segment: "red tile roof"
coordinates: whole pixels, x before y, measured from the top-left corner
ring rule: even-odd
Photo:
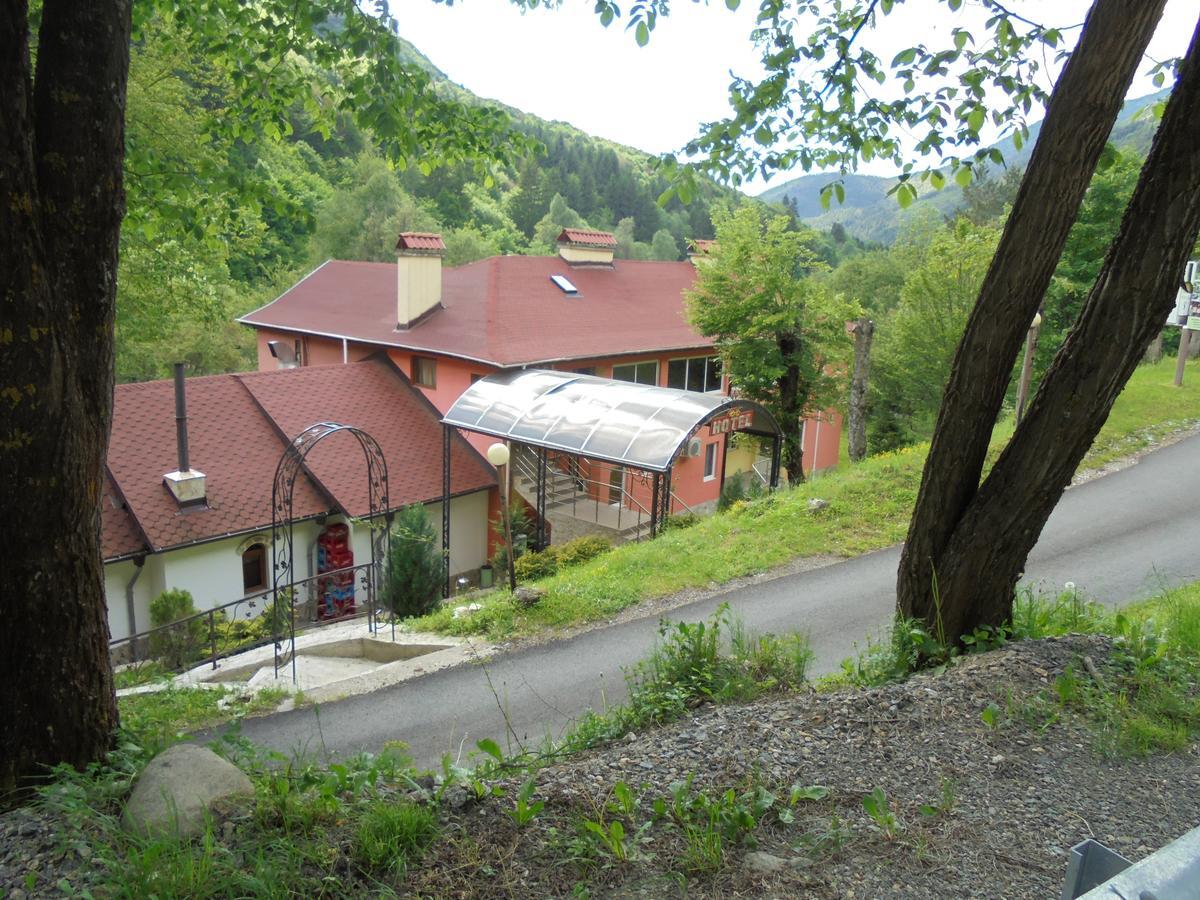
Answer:
[[[617,242],[614,235],[607,232],[583,229],[564,228],[555,241],[598,247],[617,247]]]
[[[373,359],[360,363],[243,374],[237,377],[283,434],[295,435],[316,421],[332,421],[358,427],[376,439],[388,463],[390,506],[394,508],[417,502],[435,501],[441,498],[443,438],[439,412],[408,381],[394,365],[384,359]],[[308,471],[343,510],[357,517],[369,512],[365,460],[351,435],[331,437],[316,446],[307,457]],[[487,488],[495,483],[494,470],[456,433],[451,455],[451,494],[458,494]]]
[[[104,559],[109,560],[148,550],[155,551],[270,527],[272,483],[285,440],[317,421],[333,421],[360,426],[378,439],[389,465],[391,507],[440,498],[442,429],[437,414],[389,361],[374,358],[360,363],[238,375],[188,378],[189,464],[206,475],[206,506],[181,509],[162,482],[164,474],[177,469],[173,384],[169,380],[116,386],[108,465],[113,490],[106,485],[102,522]],[[314,480],[302,476],[295,484],[294,516],[301,519],[339,508],[353,515],[366,514],[365,472],[351,436],[336,435],[316,446],[309,458]],[[481,458],[460,439],[451,475],[454,493],[483,489],[494,482],[494,473]],[[122,494],[128,508],[119,506]]]
[[[662,351],[711,348],[712,342],[695,331],[686,320],[682,295],[694,284],[695,268],[690,262],[617,260],[615,267],[571,267],[557,257],[501,256],[442,271],[442,308],[405,332],[396,330],[396,272],[392,263],[329,261],[267,305],[240,319],[246,324],[456,356],[504,367]],[[554,274],[564,275],[579,289],[577,295],[567,295],[550,280]]]
[[[446,247],[441,234],[430,233],[406,232],[400,234],[396,247],[397,250],[445,251]]]

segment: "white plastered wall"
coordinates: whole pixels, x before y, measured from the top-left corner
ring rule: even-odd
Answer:
[[[270,528],[255,533],[177,549],[146,557],[143,571],[135,585],[135,612],[137,632],[150,629],[150,601],[165,589],[185,589],[191,594],[198,612],[229,604],[244,597],[241,552],[258,538],[267,546],[268,586],[270,578]],[[456,574],[479,568],[486,560],[488,529],[488,496],[485,490],[451,500],[451,573]],[[111,640],[130,636],[126,605],[126,588],[136,569],[133,560],[105,564],[105,585]],[[322,528],[315,521],[296,523],[293,536],[296,579],[316,574],[315,542]],[[351,541],[356,566],[370,562],[369,529],[364,523],[350,523]],[[425,505],[440,549],[441,545],[441,503]],[[236,609],[239,617],[258,615],[264,606],[260,601],[252,609],[247,605]],[[308,592],[301,590],[299,600],[309,600]],[[330,517],[329,523],[344,521],[341,517]],[[358,602],[366,602],[360,587]]]

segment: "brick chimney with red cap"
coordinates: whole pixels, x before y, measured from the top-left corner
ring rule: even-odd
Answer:
[[[441,306],[442,280],[442,261],[446,248],[440,234],[408,232],[400,234],[396,247],[397,259],[397,330],[405,330],[411,328],[423,318]]]

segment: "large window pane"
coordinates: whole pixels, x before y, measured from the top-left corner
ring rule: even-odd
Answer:
[[[705,382],[704,391],[719,391],[722,386],[722,363],[720,357],[713,356],[707,359]]]
[[[705,360],[702,358],[688,360],[687,383],[687,389],[691,391],[700,392],[704,392],[705,374]]]
[[[686,389],[687,381],[687,360],[683,359],[669,360],[667,386],[676,389]]]

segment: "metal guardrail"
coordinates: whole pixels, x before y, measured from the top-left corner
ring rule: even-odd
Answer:
[[[1060,900],[1123,900],[1127,898],[1143,898],[1147,900],[1194,900],[1200,896],[1200,827],[1193,829],[1135,864],[1131,864],[1121,856],[1092,840],[1085,841],[1072,848],[1071,859]]]
[[[168,671],[184,671],[206,662],[215,670],[219,661],[229,656],[272,643],[278,644],[290,635],[291,623],[284,619],[272,630],[272,634],[222,646],[217,621],[236,621],[243,618],[236,611],[240,606],[246,609],[244,620],[253,621],[264,615],[289,615],[294,619],[298,611],[316,600],[311,587],[319,581],[350,572],[359,573],[360,587],[365,589],[371,563],[366,563],[320,573],[297,580],[295,587],[309,589],[310,597],[299,602],[293,597],[286,601],[286,608],[281,611],[275,608],[272,589],[255,593],[172,622],[108,642],[111,657],[116,658],[128,647],[129,662],[140,662],[150,658],[152,644],[161,643],[170,647],[172,634],[178,634],[178,653],[185,656],[177,665],[167,665]],[[369,614],[367,609],[325,620],[315,616],[305,620],[307,626],[317,626],[347,621]],[[198,655],[195,651],[205,647],[208,652]],[[230,609],[235,611],[233,615],[226,614]]]

